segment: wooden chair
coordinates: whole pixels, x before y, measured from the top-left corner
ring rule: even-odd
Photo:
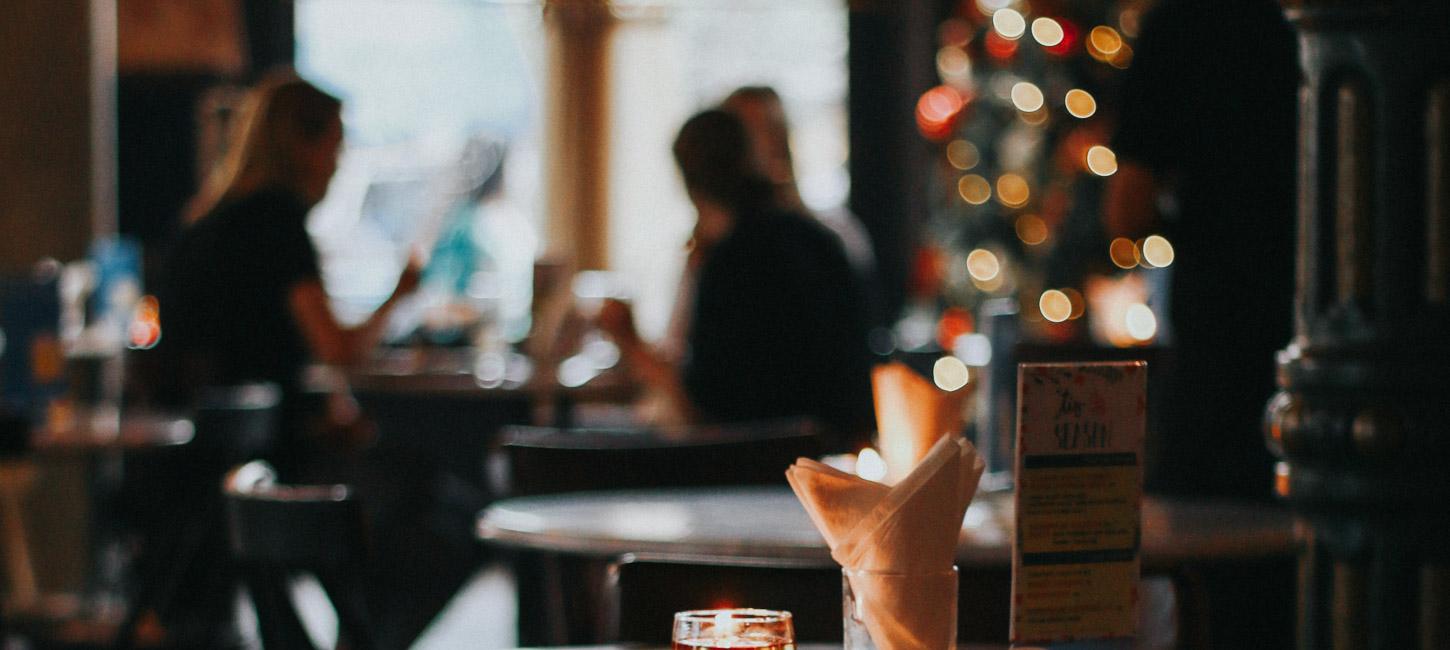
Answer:
[[[785,483],[785,470],[796,458],[817,456],[822,448],[817,427],[807,419],[786,419],[773,421],[667,429],[566,429],[515,427],[505,430],[503,449],[509,473],[509,493],[514,497],[590,490]],[[613,641],[602,635],[610,589],[604,576],[608,562],[568,557],[539,552],[515,552],[512,558],[519,598],[519,642],[524,645],[552,645]]]
[[[772,421],[665,429],[560,429],[533,427],[512,427],[505,430],[503,448],[509,472],[509,493],[513,497],[587,490],[785,483],[785,470],[799,457],[815,457],[823,450],[816,425],[805,419],[785,419]]]
[[[312,650],[316,647],[304,628],[289,590],[289,578],[300,573],[312,574],[322,586],[336,612],[339,628],[339,648],[370,650],[375,647],[362,579],[367,570],[363,512],[346,485],[279,485],[274,470],[264,462],[256,461],[234,469],[226,478],[224,489],[233,553],[257,613],[263,646],[268,650]]]

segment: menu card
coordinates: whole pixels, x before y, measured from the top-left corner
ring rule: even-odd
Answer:
[[[1018,438],[1016,462],[1016,532],[1013,551],[1011,637],[1012,643],[1046,643],[1134,636],[1138,595],[1141,492],[1141,462],[1146,410],[1146,363],[1138,362],[1069,364],[1020,364],[1018,382]]]

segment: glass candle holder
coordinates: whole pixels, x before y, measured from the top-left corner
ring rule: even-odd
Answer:
[[[672,641],[674,650],[716,650],[746,648],[765,650],[794,650],[794,632],[791,612],[756,609],[717,609],[684,611],[675,614]]]

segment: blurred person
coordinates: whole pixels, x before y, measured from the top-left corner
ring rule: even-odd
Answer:
[[[855,216],[843,207],[813,212],[807,208],[798,188],[791,149],[789,128],[783,103],[778,93],[770,86],[742,86],[731,92],[718,107],[738,118],[747,131],[750,153],[749,158],[756,173],[770,184],[773,204],[779,210],[813,216],[839,239],[863,295],[867,327],[881,326],[885,321],[883,299],[870,238]],[[677,288],[674,304],[664,337],[655,348],[663,355],[677,362],[683,354],[692,307],[696,280],[705,249],[692,238],[687,244],[687,256]]]
[[[306,215],[324,196],[335,171],[343,137],[340,101],[287,72],[268,75],[246,98],[227,153],[188,207],[187,226],[172,250],[167,264],[162,315],[166,346],[185,360],[192,378],[211,385],[268,380],[282,387],[290,415],[297,415],[304,369],[310,361],[347,367],[364,359],[380,339],[388,315],[419,283],[418,265],[410,263],[403,271],[391,296],[361,325],[346,327],[335,318],[320,278],[318,254],[306,230]]]
[[[475,134],[467,139],[443,196],[451,198],[438,221],[439,229],[421,279],[421,293],[425,296],[422,320],[423,338],[431,343],[473,345],[489,348],[522,339],[529,331],[536,243],[531,227],[509,200],[505,191],[506,145],[484,134]]]
[[[1172,356],[1156,450],[1158,459],[1147,475],[1148,489],[1167,493],[1264,498],[1271,494],[1272,460],[1263,441],[1260,422],[1275,385],[1275,354],[1291,339],[1294,247],[1294,166],[1298,76],[1295,38],[1278,5],[1270,0],[1227,0],[1215,3],[1161,0],[1145,14],[1132,65],[1125,73],[1117,131],[1111,142],[1120,166],[1106,187],[1105,214],[1108,236],[1134,238],[1163,233],[1174,246],[1169,297]]]
[[[783,103],[778,93],[771,86],[743,86],[732,92],[721,104],[720,108],[735,115],[745,125],[751,144],[751,157],[756,170],[773,185],[775,203],[780,209],[812,215],[838,237],[867,300],[867,320],[872,327],[883,324],[886,320],[874,253],[869,235],[856,216],[843,206],[815,211],[808,209],[799,191],[791,149],[789,128]]]
[[[304,384],[303,371],[310,362],[344,367],[365,360],[379,339],[388,315],[419,283],[419,270],[412,260],[401,273],[393,293],[361,325],[346,327],[335,318],[320,278],[318,254],[304,226],[309,212],[323,197],[336,170],[343,134],[340,101],[286,70],[271,73],[247,94],[226,154],[189,207],[189,224],[170,253],[161,303],[163,341],[186,381],[198,386],[268,381],[283,388],[281,435],[271,458],[286,482],[349,483],[356,488],[369,518],[370,547],[382,558],[366,577],[380,648],[407,647],[473,569],[471,518],[482,502],[444,503],[436,471],[427,462],[390,448],[386,453],[370,453],[372,430],[344,392],[320,403]],[[230,570],[223,541],[199,554],[201,578],[191,577],[176,600],[191,610],[200,602],[220,602],[223,612],[203,634],[216,636],[197,645],[224,646],[230,619]],[[168,622],[191,626],[197,618],[194,613]],[[215,481],[189,489],[215,490]]]
[[[607,300],[598,319],[601,328],[615,339],[628,366],[643,381],[669,395],[690,422],[725,422],[808,415],[826,426],[834,449],[854,451],[854,445],[865,441],[874,424],[869,379],[870,358],[860,292],[838,240],[807,215],[778,205],[772,185],[753,163],[748,131],[740,119],[719,109],[699,113],[684,124],[673,145],[674,156],[697,215],[692,240],[692,263],[697,269],[683,356],[674,362],[640,339],[627,304]]]

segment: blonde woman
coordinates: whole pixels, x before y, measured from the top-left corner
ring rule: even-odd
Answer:
[[[404,270],[391,296],[363,323],[352,328],[340,325],[331,310],[319,276],[318,255],[304,227],[308,211],[321,200],[336,169],[342,138],[341,102],[288,71],[269,74],[245,99],[227,154],[188,207],[188,226],[170,255],[162,310],[164,343],[187,359],[194,381],[222,384],[262,380],[278,383],[288,397],[296,398],[303,366],[312,361],[336,365],[350,365],[363,358],[378,340],[387,316],[399,299],[415,288],[419,275],[415,264]]]
[[[357,490],[369,516],[370,548],[391,561],[374,566],[364,578],[370,599],[382,604],[371,624],[379,648],[406,648],[472,571],[472,517],[481,506],[463,486],[446,504],[435,492],[434,484],[443,484],[432,463],[396,448],[360,450],[358,437],[335,437],[348,432],[327,409],[304,393],[300,374],[309,362],[346,365],[363,359],[379,337],[384,321],[399,299],[417,287],[419,273],[415,263],[403,271],[392,294],[367,321],[353,328],[338,324],[319,279],[318,255],[305,229],[306,215],[323,197],[335,170],[342,139],[341,102],[289,72],[269,74],[245,99],[227,155],[192,203],[188,225],[168,259],[166,293],[161,297],[163,344],[191,363],[190,375],[197,384],[273,381],[283,389],[283,434],[271,458],[286,481],[347,482]],[[218,601],[217,616],[175,616],[175,623],[208,622],[210,640],[185,647],[220,647],[232,622],[227,619],[230,591],[217,586],[230,578],[221,551],[183,590],[194,608]],[[317,427],[323,414],[333,427]],[[215,481],[196,489],[215,489]]]

